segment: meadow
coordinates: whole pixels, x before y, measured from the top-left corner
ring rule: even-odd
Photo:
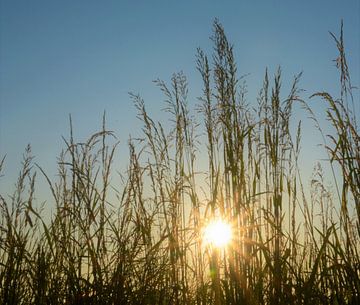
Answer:
[[[131,94],[142,128],[142,137],[128,139],[127,170],[121,173],[114,167],[119,143],[115,134],[107,129],[105,115],[101,129],[82,143],[74,139],[71,117],[69,138],[64,138],[64,148],[58,158],[58,173],[56,181],[34,162],[30,145],[26,148],[20,173],[13,194],[0,194],[0,304],[154,304],[195,305],[216,304],[360,304],[360,138],[351,82],[345,54],[342,25],[339,35],[331,34],[338,52],[336,63],[339,73],[339,98],[324,92],[314,92],[309,99],[299,88],[301,73],[291,81],[282,79],[281,68],[273,76],[266,70],[261,91],[255,101],[247,101],[246,88],[238,75],[233,46],[228,40],[221,24],[216,20],[213,25],[213,50],[209,57],[201,48],[197,50],[196,63],[203,86],[195,111],[190,111],[187,79],[183,73],[174,74],[169,83],[159,80],[155,82],[164,95],[166,115],[171,123],[156,122],[148,114],[145,101],[139,95]],[[334,177],[325,177],[321,165],[316,166],[311,181],[304,181],[299,160],[307,138],[302,132],[302,123],[294,117],[294,107],[301,108],[324,140],[321,146],[328,156],[327,163]],[[216,219],[229,223],[231,230],[231,241],[221,246],[204,240],[204,231],[208,223]],[[37,178],[44,175],[52,195],[53,212],[50,217],[44,217],[48,203],[42,204],[36,198]],[[326,127],[315,115],[309,100],[326,104]],[[334,179],[334,188],[328,188],[325,179]],[[282,82],[291,87],[289,92],[283,92]],[[331,134],[323,133],[324,127],[331,130]],[[7,163],[3,157],[0,169]]]

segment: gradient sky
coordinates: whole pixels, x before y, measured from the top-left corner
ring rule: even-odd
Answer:
[[[102,1],[0,0],[0,156],[6,155],[5,179],[0,178],[0,189],[14,183],[20,167],[21,157],[27,143],[31,143],[36,162],[52,173],[56,165],[56,157],[64,145],[60,136],[68,136],[68,114],[72,114],[76,138],[81,141],[100,128],[102,112],[106,110],[109,129],[114,130],[124,147],[130,134],[137,134],[140,130],[140,125],[135,118],[136,112],[128,95],[129,91],[142,94],[150,112],[161,119],[162,96],[151,81],[157,78],[168,80],[174,72],[182,71],[188,76],[191,104],[196,103],[196,97],[200,95],[201,81],[195,67],[196,48],[201,47],[210,54],[212,23],[216,16],[224,26],[229,39],[235,46],[235,53],[239,68],[239,75],[250,74],[247,78],[250,101],[261,86],[264,71],[267,66],[272,75],[280,64],[284,72],[283,87],[289,86],[294,74],[303,71],[301,83],[306,98],[316,91],[326,90],[333,94],[338,95],[338,73],[332,61],[338,54],[328,31],[339,33],[340,21],[344,20],[345,44],[353,85],[360,86],[360,1],[306,0],[301,1],[283,0],[253,1],[247,0],[228,1],[192,0]],[[303,145],[304,154],[311,155],[316,143]],[[312,137],[313,128],[305,126],[303,138]],[[358,92],[355,97],[358,104],[359,98]]]

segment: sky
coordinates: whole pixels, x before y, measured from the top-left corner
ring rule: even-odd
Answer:
[[[240,77],[245,74],[250,100],[254,99],[261,86],[265,68],[273,75],[278,66],[282,66],[284,87],[289,86],[295,74],[304,72],[299,86],[305,89],[304,99],[318,91],[328,91],[338,97],[338,74],[333,61],[337,55],[336,47],[328,32],[339,33],[341,18],[344,22],[345,44],[353,86],[360,86],[360,1],[306,0],[301,1],[283,0],[258,0],[216,1],[206,0],[98,1],[0,0],[0,157],[6,155],[4,177],[0,178],[0,190],[6,190],[15,183],[25,146],[30,142],[36,162],[51,174],[55,173],[56,159],[64,145],[62,136],[69,137],[69,113],[72,117],[76,140],[82,141],[100,128],[102,113],[106,111],[108,128],[114,131],[124,148],[130,135],[139,134],[141,125],[136,119],[136,111],[128,94],[132,92],[141,94],[151,114],[158,118],[162,118],[163,97],[152,81],[158,78],[168,81],[174,72],[183,71],[188,78],[189,86],[189,104],[195,104],[201,93],[201,80],[195,65],[197,46],[211,55],[211,34],[213,19],[218,18],[224,27],[229,39],[233,44]],[[304,156],[318,157],[314,152],[319,141],[315,138],[303,147]],[[312,138],[315,129],[309,124],[304,127],[303,138]],[[321,112],[322,108],[313,100],[315,110]],[[359,104],[359,94],[355,93],[355,102]]]

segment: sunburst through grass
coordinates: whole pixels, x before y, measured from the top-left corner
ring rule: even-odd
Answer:
[[[218,248],[222,248],[228,245],[230,242],[232,238],[232,232],[231,225],[223,220],[213,220],[205,227],[204,232],[204,238],[205,244],[210,244]]]

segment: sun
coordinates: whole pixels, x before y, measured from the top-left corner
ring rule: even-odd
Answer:
[[[205,243],[214,245],[216,247],[220,248],[224,247],[231,241],[232,237],[232,232],[230,224],[225,222],[222,220],[216,220],[211,222],[205,227],[204,234],[204,239]]]

